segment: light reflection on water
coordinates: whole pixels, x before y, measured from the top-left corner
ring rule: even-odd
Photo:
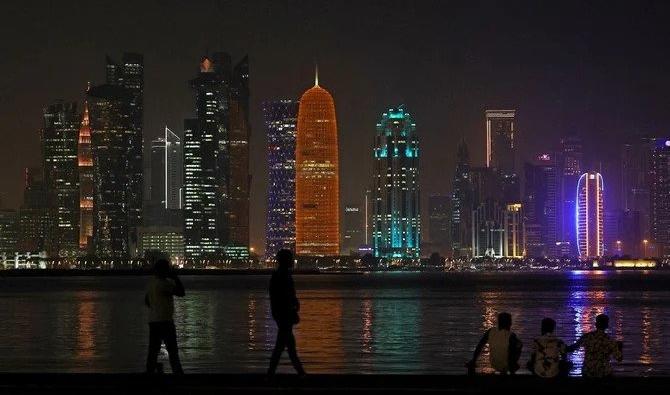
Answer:
[[[594,327],[595,315],[602,313],[611,315],[611,336],[624,341],[624,362],[615,366],[616,374],[637,375],[670,374],[670,341],[662,336],[670,330],[670,273],[658,272],[638,273],[573,272],[569,273],[485,273],[337,275],[295,276],[302,305],[301,322],[295,330],[299,351],[308,371],[330,373],[367,373],[464,374],[464,366],[484,329],[494,325],[498,312],[509,311],[514,317],[514,330],[524,342],[523,367],[528,357],[533,337],[539,335],[540,319],[550,316],[558,322],[557,334],[569,344]],[[144,277],[93,277],[89,278],[0,278],[0,371],[105,372],[133,372],[143,370],[147,337],[146,312],[143,306]],[[266,276],[197,276],[183,278],[188,295],[178,302],[176,317],[182,361],[188,372],[265,372],[276,331],[270,315]],[[582,351],[572,355],[575,375],[580,371],[583,355]],[[488,371],[488,356],[480,358],[480,369]],[[285,363],[280,369],[290,369]]]

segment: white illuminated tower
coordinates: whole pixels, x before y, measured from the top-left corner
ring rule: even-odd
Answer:
[[[579,179],[577,187],[576,206],[576,222],[577,244],[580,258],[589,258],[600,257],[604,255],[604,226],[603,191],[604,191],[602,174],[595,172],[589,172],[581,175]]]

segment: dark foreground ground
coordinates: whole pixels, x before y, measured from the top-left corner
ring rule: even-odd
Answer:
[[[179,377],[168,375],[150,377],[138,374],[0,374],[0,394],[129,394],[133,393],[154,394],[209,394],[318,393],[322,394],[343,393],[369,394],[404,393],[452,393],[475,394],[487,393],[506,394],[570,394],[575,395],[584,393],[631,394],[667,393],[670,378],[615,378],[604,381],[590,381],[579,378],[572,378],[553,381],[543,380],[528,376],[507,377],[491,376],[421,376],[399,375],[313,375],[303,379],[292,376],[278,376],[272,381],[268,381],[261,375],[196,374]]]

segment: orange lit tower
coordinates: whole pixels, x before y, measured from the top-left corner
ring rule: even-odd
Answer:
[[[339,254],[339,179],[338,138],[334,100],[328,91],[319,86],[317,70],[314,86],[306,91],[300,99],[298,114],[296,148],[296,254],[306,256],[323,256]]]
[[[89,120],[88,104],[85,103],[79,134],[78,147],[78,158],[79,180],[80,197],[79,201],[80,211],[80,220],[79,243],[80,249],[85,252],[90,251],[90,244],[93,233],[93,163],[91,149],[91,132]]]

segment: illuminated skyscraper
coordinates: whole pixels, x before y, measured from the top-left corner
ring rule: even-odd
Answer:
[[[107,57],[106,74],[106,85],[123,88],[127,91],[123,95],[126,102],[123,106],[124,137],[126,150],[124,170],[127,174],[126,184],[123,184],[126,189],[125,196],[125,211],[127,211],[128,253],[134,256],[138,240],[137,228],[142,224],[143,184],[143,110],[144,72],[143,55],[134,53],[123,53],[122,63],[115,63],[111,58]]]
[[[77,255],[79,245],[79,187],[78,164],[78,144],[79,116],[76,103],[65,103],[61,102],[44,108],[44,127],[41,133],[44,177],[47,194],[47,202],[53,221],[53,244],[49,246],[48,255],[61,257]]]
[[[486,110],[486,166],[508,173],[513,173],[515,169],[515,110]]]
[[[298,115],[296,146],[296,254],[308,256],[331,256],[338,255],[340,251],[339,244],[339,173],[337,125],[334,101],[330,93],[319,85],[317,72],[314,86],[306,91],[300,99]]]
[[[91,132],[88,105],[85,101],[81,124],[79,129],[78,150],[79,184],[79,248],[83,253],[91,252],[93,232],[93,216],[94,194],[93,163],[91,148]]]
[[[485,116],[486,120],[486,163],[487,167],[492,169],[499,179],[502,194],[501,199],[505,204],[518,202],[520,198],[520,189],[518,176],[516,166],[516,115],[515,110],[486,110]]]
[[[129,115],[133,97],[128,89],[120,86],[106,84],[92,87],[87,91],[91,134],[91,149],[93,160],[93,177],[94,185],[93,208],[93,241],[96,256],[104,258],[128,258],[132,255],[136,228],[137,211],[130,208],[134,206],[134,199],[138,192],[135,184],[131,179],[134,173],[133,152],[129,147],[137,142],[133,133],[125,133],[132,127]]]
[[[603,193],[604,189],[602,175],[597,172],[589,172],[581,175],[578,181],[577,187],[576,204],[576,228],[579,256],[582,258],[589,258],[600,257],[604,255],[604,222]]]
[[[531,257],[554,257],[559,255],[556,244],[559,240],[559,224],[558,210],[560,203],[560,195],[557,190],[560,185],[558,181],[558,163],[553,153],[543,153],[537,155],[534,161],[525,164],[524,169],[525,178],[524,199],[524,209],[527,246],[527,255]]]
[[[582,140],[576,137],[566,137],[561,140],[560,167],[560,184],[561,204],[559,208],[560,227],[559,232],[559,239],[563,245],[567,246],[570,256],[578,255],[577,244],[577,237],[575,231],[575,224],[576,198],[575,191],[577,187],[578,180],[582,173],[583,159]]]
[[[467,145],[463,139],[458,143],[456,162],[456,170],[453,178],[452,187],[451,212],[451,235],[453,255],[456,257],[468,256],[471,252],[471,244],[472,196],[472,185],[470,177],[470,160]]]
[[[268,193],[268,203],[266,229],[266,258],[273,259],[279,249],[285,248],[295,250],[295,156],[298,104],[297,100],[289,100],[285,99],[263,103],[263,112],[268,142],[268,164],[269,168]]]
[[[181,199],[183,160],[182,143],[181,138],[166,126],[162,137],[158,137],[151,142],[151,199],[152,205],[159,206],[165,209],[181,209]]]
[[[250,198],[249,191],[251,178],[249,168],[249,144],[250,132],[249,109],[249,68],[248,59],[246,55],[232,70],[229,96],[230,98],[228,140],[228,183],[229,201],[227,205],[228,215],[228,238],[226,242],[226,254],[233,257],[248,257],[249,237],[249,210]]]
[[[248,65],[246,57],[232,69],[230,54],[217,52],[203,58],[197,77],[189,82],[195,95],[196,119],[185,120],[184,145],[184,196],[183,205],[184,213],[186,258],[191,260],[228,258],[235,259],[248,257],[249,202],[249,154],[248,150],[249,128],[248,114],[249,110]]]
[[[224,205],[227,201],[227,134],[229,73],[225,72],[231,63],[228,54],[216,53],[209,57],[203,58],[197,78],[191,81],[191,86],[194,91],[197,119],[184,120],[184,222],[185,254],[187,259],[218,259],[223,257],[223,246],[222,237],[227,237],[227,217]]]
[[[661,139],[654,139],[653,149],[651,153],[650,180],[651,216],[651,238],[657,249],[654,255],[661,256],[665,256],[670,255],[670,139],[665,138]],[[645,251],[645,255],[651,255],[652,251]],[[644,249],[647,250],[646,244]]]
[[[394,258],[418,258],[420,254],[420,222],[418,158],[419,154],[418,137],[416,133],[416,125],[412,117],[403,107],[403,105],[383,113],[376,129],[374,151],[373,246],[375,257]]]

